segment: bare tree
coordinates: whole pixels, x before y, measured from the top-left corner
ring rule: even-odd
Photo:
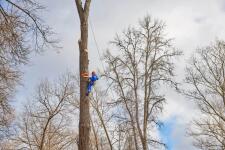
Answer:
[[[17,143],[9,139],[5,139],[1,141],[0,146],[2,150],[15,150],[17,145]]]
[[[0,133],[0,138],[3,137],[3,130],[8,127],[13,117],[13,110],[10,105],[9,102],[13,95],[15,91],[15,86],[19,83],[21,75],[19,68],[19,66],[27,63],[29,54],[33,51],[39,52],[47,45],[55,43],[56,41],[52,39],[50,35],[52,34],[49,27],[43,24],[37,13],[44,8],[40,5],[32,0],[23,0],[19,1],[11,0],[1,0],[0,5]]]
[[[112,82],[111,83],[116,95],[114,104],[117,108],[117,116],[122,122],[126,124],[126,128],[130,130],[131,135],[127,136],[128,143],[133,138],[135,150],[141,149],[145,150],[149,149],[150,144],[152,146],[164,145],[158,139],[154,138],[151,134],[159,123],[158,122],[158,117],[163,108],[163,104],[165,100],[164,96],[159,91],[159,86],[165,83],[176,86],[177,83],[173,81],[173,75],[174,65],[172,60],[181,53],[173,48],[171,45],[171,40],[165,38],[164,29],[164,25],[161,21],[153,20],[147,15],[140,23],[138,27],[134,28],[128,28],[120,37],[118,34],[112,43],[118,51],[113,54],[108,51],[105,56],[105,60],[108,65],[108,75]]]
[[[225,96],[225,41],[217,41],[215,44],[199,49],[196,54],[192,57],[191,61],[187,68],[186,82],[189,86],[187,87],[190,88],[184,92],[189,98],[194,100],[197,104],[200,110],[202,115],[198,119],[193,122],[193,126],[192,130],[190,134],[195,140],[194,145],[199,148],[204,150],[221,149],[219,150],[225,149]]]
[[[79,150],[89,150],[89,143],[90,129],[90,125],[89,98],[86,94],[86,90],[88,82],[88,78],[85,77],[81,74],[89,74],[88,65],[88,19],[90,6],[91,0],[85,0],[85,2],[83,6],[82,4],[82,0],[75,0],[80,20],[80,24],[81,36],[79,41],[78,41],[80,53],[80,63],[79,61],[80,69],[80,114],[79,119],[80,117],[79,128]]]
[[[71,106],[68,102],[72,99],[74,99],[74,81],[71,75],[64,75],[56,84],[52,84],[48,81],[44,81],[38,86],[37,93],[35,97],[35,101],[32,101],[31,105],[26,105],[21,122],[19,125],[19,135],[14,139],[18,144],[18,148],[23,148],[45,150],[51,150],[74,149],[76,144],[75,141],[75,137],[71,131],[70,122],[68,114],[72,113],[68,110],[70,110]]]
[[[91,107],[92,112],[91,116],[92,120],[92,130],[94,134],[96,141],[96,147],[99,147],[100,143],[105,145],[103,149],[108,149],[113,150],[113,132],[109,132],[114,129],[111,128],[110,130],[110,125],[113,126],[113,122],[111,121],[112,117],[112,112],[110,108],[107,104],[107,100],[106,102],[107,97],[106,92],[102,90],[101,91],[99,87],[93,91],[95,92],[91,98]],[[104,139],[102,138],[107,139],[103,141],[99,141],[99,139]],[[97,148],[99,149],[101,148]]]

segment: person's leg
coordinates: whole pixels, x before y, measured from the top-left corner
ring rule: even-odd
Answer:
[[[87,97],[91,91],[93,85],[90,83],[89,82],[87,90],[87,95],[86,93]]]
[[[92,84],[89,84],[88,87],[88,92],[90,93],[92,88]]]

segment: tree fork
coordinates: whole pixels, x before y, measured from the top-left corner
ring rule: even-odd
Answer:
[[[88,67],[89,60],[88,59],[88,54],[87,50],[88,44],[88,23],[89,9],[91,1],[92,0],[86,0],[85,3],[84,8],[83,8],[81,0],[75,0],[80,20],[80,24],[81,36],[79,41],[78,41],[80,53],[79,59],[80,67],[79,65],[80,73],[80,111],[79,130],[79,142],[78,146],[79,150],[89,150],[89,145],[90,125],[90,117],[89,106],[90,106],[89,102],[89,98],[86,94],[88,80],[89,79],[82,76],[83,73],[87,73],[89,72]]]

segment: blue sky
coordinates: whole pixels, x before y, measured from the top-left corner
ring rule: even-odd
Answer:
[[[185,53],[182,59],[177,60],[176,68],[177,80],[181,82],[184,77],[184,72],[185,62],[192,52],[198,47],[205,46],[217,38],[221,39],[225,39],[225,4],[224,0],[149,0],[93,0],[91,7],[90,16],[101,51],[105,51],[108,46],[109,41],[111,41],[116,33],[120,33],[124,29],[130,25],[136,25],[139,19],[144,17],[146,14],[150,14],[153,18],[157,18],[163,20],[166,24],[166,32],[168,37],[174,38],[174,45]],[[23,86],[17,88],[18,93],[15,98],[17,111],[21,110],[21,106],[26,103],[27,97],[31,95],[35,87],[41,79],[48,77],[52,80],[67,71],[78,72],[78,47],[77,43],[79,36],[79,21],[75,5],[74,0],[38,0],[47,7],[47,11],[42,12],[43,19],[57,32],[57,36],[61,39],[60,45],[63,47],[59,54],[53,49],[47,49],[42,55],[32,54],[30,64],[22,68],[24,73],[23,82]],[[196,106],[191,102],[187,100],[182,96],[169,89],[165,89],[167,101],[164,112],[160,119],[166,125],[160,131],[160,135],[168,145],[171,150],[195,150],[191,145],[192,141],[186,135],[186,129],[189,123],[195,115],[196,111]],[[90,33],[89,45],[90,57],[90,70],[96,70],[102,66],[97,54],[92,34]]]
[[[171,116],[166,120],[163,121],[163,126],[159,128],[159,136],[160,136],[162,141],[167,145],[168,150],[195,150],[195,149],[192,145],[192,141],[191,137],[189,137],[186,131],[188,130],[185,128],[184,127],[186,123],[181,122],[178,120],[180,119],[175,116]],[[186,141],[186,142],[183,141],[187,140]]]
[[[160,137],[161,137],[163,142],[167,145],[168,150],[173,150],[174,148],[175,143],[176,145],[176,141],[173,140],[173,138],[172,133],[174,129],[175,131],[175,126],[176,118],[174,117],[175,118],[170,118],[170,119],[163,122],[164,125],[159,129],[160,133]]]

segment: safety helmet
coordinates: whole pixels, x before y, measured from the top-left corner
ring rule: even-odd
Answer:
[[[92,74],[95,75],[96,74],[95,71],[92,71]]]

